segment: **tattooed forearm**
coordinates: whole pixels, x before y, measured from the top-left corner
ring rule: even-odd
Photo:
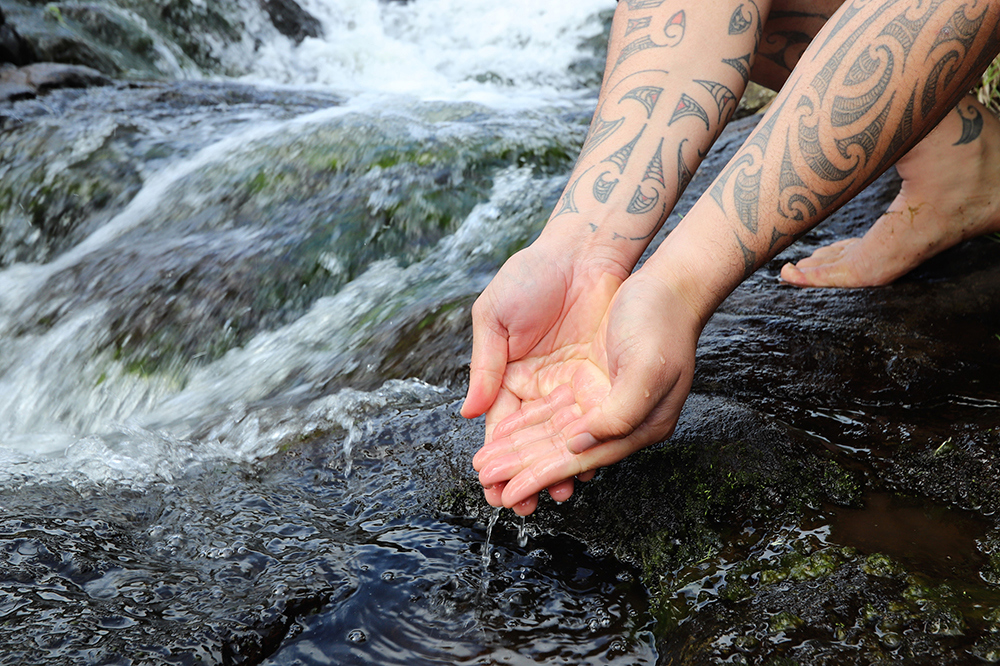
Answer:
[[[880,174],[935,125],[978,75],[976,67],[991,60],[1000,49],[997,33],[1000,13],[997,2],[970,0],[853,0],[839,10],[827,35],[811,43],[791,80],[757,129],[710,187],[711,198],[733,223],[739,252],[748,270],[826,215]],[[973,105],[956,109],[963,123],[956,145],[975,141],[982,130],[983,117]],[[789,44],[808,42],[810,34],[793,32],[770,33],[764,41],[783,35],[780,49],[761,53],[781,66],[787,64]],[[723,61],[741,73],[749,69],[749,59]],[[737,10],[729,22],[736,31],[747,13]],[[713,93],[721,112],[731,103],[725,94]],[[712,86],[697,82],[711,93]]]

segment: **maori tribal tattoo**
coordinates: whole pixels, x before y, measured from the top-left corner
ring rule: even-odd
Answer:
[[[591,167],[582,174],[565,190],[560,203],[560,207],[555,211],[551,217],[553,219],[561,215],[568,213],[580,213],[575,201],[575,192],[581,180],[593,167]]]
[[[602,118],[599,109],[593,121],[588,135],[581,150],[580,160],[592,151],[616,131],[625,121],[625,117],[612,121],[607,121]]]
[[[672,15],[665,26],[663,31],[666,42],[662,44],[658,43],[648,34],[642,36],[623,47],[616,61],[612,72],[616,71],[619,65],[632,56],[647,49],[671,47],[677,46],[682,40],[684,35],[686,22],[684,11],[682,10]],[[626,29],[625,35],[649,25],[652,17],[646,17],[635,19],[636,23],[630,20]],[[663,0],[661,0],[654,5],[648,5],[652,7],[659,6]],[[630,8],[636,9],[630,2]]]
[[[630,10],[649,9],[659,7],[666,0],[626,0]]]
[[[684,159],[683,152],[683,144],[689,140],[685,138],[680,143],[677,150],[677,199],[679,200],[682,193],[689,183],[693,175],[692,171],[688,167]]]
[[[639,102],[645,107],[647,115],[647,119],[650,118],[664,88],[652,86],[643,86],[631,90],[622,97],[622,101],[629,99],[635,100]]]
[[[752,24],[753,20],[752,15],[748,16],[744,15],[744,5],[741,3],[734,11],[730,19],[728,31],[730,35],[737,35],[746,32]]]
[[[718,110],[718,120],[721,124],[726,109],[732,104],[734,112],[738,101],[733,91],[726,86],[718,82],[696,79],[694,82],[706,89],[713,97],[716,103]]]
[[[633,19],[628,19],[626,30],[623,36],[627,36],[635,31],[647,28],[651,24],[652,17],[650,16]]]
[[[709,196],[736,222],[732,229],[747,272],[752,271],[764,254],[784,245],[874,179],[904,153],[964,95],[983,67],[1000,51],[995,5],[967,0],[880,0],[848,0],[828,25],[822,43],[813,43],[809,62],[798,65],[806,74],[791,80],[766,117],[712,185]],[[789,66],[788,47],[810,41],[807,33],[787,31],[768,33],[776,48],[761,53],[781,66]],[[975,141],[983,130],[983,116],[977,107],[966,103],[955,110],[962,120],[962,133],[955,146]],[[698,84],[714,95],[720,116],[731,106],[731,97],[717,84],[699,80]],[[746,19],[754,20],[745,0],[730,18],[730,30],[749,30]],[[747,79],[751,55],[722,61]],[[678,148],[678,180],[683,180],[683,156]],[[781,27],[795,27],[792,15],[771,17],[790,21]]]
[[[603,160],[603,162],[610,162],[614,164],[618,167],[620,173],[624,173],[626,167],[629,159],[636,145],[639,141],[646,128],[644,124],[637,135],[629,142],[617,150],[608,157]]]
[[[660,195],[658,191],[654,190],[652,195],[648,196],[642,192],[641,185],[637,186],[634,194],[627,208],[627,212],[631,214],[643,215],[653,210],[656,206],[659,200]]]
[[[666,46],[674,47],[678,45],[682,40],[684,36],[686,28],[686,13],[682,10],[675,13],[668,21],[664,28],[664,34],[667,39]]]
[[[606,203],[615,187],[619,183],[619,179],[608,180],[604,177],[608,175],[612,172],[608,171],[600,175],[595,182],[592,189],[595,199],[601,203]]]
[[[659,183],[661,187],[665,187],[665,178],[663,169],[662,150],[664,140],[662,137],[652,157],[646,168],[643,176],[643,180],[653,180]]]
[[[961,107],[956,107],[955,112],[960,116],[962,123],[962,128],[961,137],[953,145],[960,145],[970,143],[979,137],[982,131],[984,123],[983,117],[980,111],[974,106],[970,104],[967,109],[972,115],[968,118],[963,112]]]
[[[710,131],[710,122],[706,111],[701,105],[687,94],[682,93],[681,98],[676,107],[668,123],[668,127],[681,118],[689,116],[693,116],[700,119],[704,122],[706,129]]]
[[[741,75],[744,87],[748,84],[750,77],[750,66],[751,54],[750,53],[737,58],[727,59],[723,59],[723,62],[733,68]]]

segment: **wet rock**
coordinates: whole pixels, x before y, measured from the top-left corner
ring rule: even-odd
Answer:
[[[83,88],[94,86],[110,85],[112,81],[95,69],[83,66],[46,62],[23,66],[17,69],[0,70],[0,83],[18,84],[29,87],[40,93],[61,88]]]
[[[34,52],[29,43],[20,36],[13,25],[7,21],[2,9],[0,7],[0,64],[7,63],[20,66],[31,63],[36,59]]]
[[[297,43],[301,43],[306,37],[318,38],[322,36],[322,26],[316,18],[306,11],[294,0],[261,0],[262,5],[277,30]]]
[[[0,102],[11,102],[21,100],[34,98],[37,94],[37,90],[33,87],[22,83],[16,82],[0,81]]]

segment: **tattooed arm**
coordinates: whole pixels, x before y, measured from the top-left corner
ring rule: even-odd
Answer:
[[[473,349],[470,384],[462,414],[472,417],[487,412],[487,444],[497,423],[550,396],[551,392],[565,383],[567,373],[598,334],[609,303],[674,205],[695,169],[736,108],[745,87],[770,0],[730,0],[708,3],[685,0],[623,0],[617,9],[609,46],[609,55],[597,111],[568,184],[539,239],[506,263],[473,308]],[[549,490],[556,498],[573,491],[570,482]],[[490,501],[498,504],[501,487],[486,493]]]
[[[611,463],[671,433],[690,386],[697,337],[711,313],[746,276],[843,204],[903,155],[945,115],[1000,50],[1000,0],[853,0],[840,7],[806,50],[761,123],[701,199],[640,270],[624,281],[615,293],[598,328],[589,338],[577,336],[574,348],[564,347],[558,382],[540,382],[540,399],[526,401],[499,423],[475,462],[482,484],[500,488],[490,501],[512,506],[559,481]]]

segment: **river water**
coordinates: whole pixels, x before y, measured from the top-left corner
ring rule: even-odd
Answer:
[[[457,417],[469,349],[468,307],[507,254],[531,240],[557,197],[592,112],[610,0],[552,2],[310,0],[301,4],[322,23],[323,35],[296,43],[262,27],[251,50],[220,46],[216,73],[174,63],[173,80],[60,92],[12,107],[0,145],[3,203],[0,225],[0,613],[0,663],[223,663],[320,664],[653,663],[646,594],[635,570],[565,535],[549,534],[504,516],[493,531],[487,567],[483,555],[490,512],[483,502],[455,511],[453,498],[475,483],[469,462],[482,436],[481,425]],[[263,24],[252,3],[246,3],[246,26]]]

